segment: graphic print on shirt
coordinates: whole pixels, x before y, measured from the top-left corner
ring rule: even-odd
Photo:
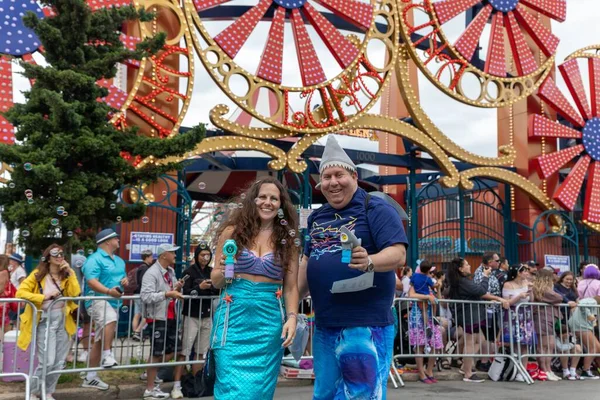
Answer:
[[[324,222],[320,224],[315,221],[312,225],[310,232],[312,250],[309,257],[317,260],[324,254],[329,253],[333,254],[342,251],[340,236],[340,231],[342,227],[346,227],[350,232],[354,229],[357,218],[352,216],[345,218],[336,213],[334,220]]]

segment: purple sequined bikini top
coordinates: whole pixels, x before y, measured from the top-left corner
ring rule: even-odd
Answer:
[[[237,258],[237,261],[235,265],[235,272],[263,276],[276,280],[283,280],[284,272],[282,266],[276,263],[274,259],[274,254],[271,252],[266,254],[261,257],[257,256],[247,249],[243,249]]]

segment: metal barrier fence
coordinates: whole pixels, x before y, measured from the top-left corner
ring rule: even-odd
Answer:
[[[398,318],[398,341],[396,345],[397,352],[393,359],[414,359],[419,368],[425,357],[431,367],[431,361],[440,358],[463,358],[463,369],[465,376],[470,377],[474,358],[486,358],[490,359],[500,356],[512,361],[526,383],[533,383],[524,366],[519,362],[520,358],[514,347],[513,327],[514,319],[510,310],[503,309],[500,303],[488,301],[471,301],[467,302],[441,299],[434,304],[411,298],[398,298],[394,302]],[[500,332],[503,337],[498,341]]]
[[[31,307],[33,316],[37,316],[37,309],[33,303],[27,300],[12,298],[0,298],[0,333],[2,368],[0,371],[0,379],[4,380],[12,378],[21,378],[25,384],[25,398],[29,399],[32,388],[32,382],[38,384],[38,379],[34,374],[36,355],[40,353],[37,350],[37,318],[33,318],[31,330],[31,341],[27,351],[20,350],[17,344],[18,337],[19,317],[25,310],[27,306]],[[13,327],[15,333],[10,344],[6,342],[7,334],[13,330]]]

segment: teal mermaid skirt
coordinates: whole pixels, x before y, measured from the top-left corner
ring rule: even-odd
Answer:
[[[277,297],[282,285],[271,283],[256,283],[242,279],[236,279],[229,285],[223,289],[218,307],[214,312],[214,320],[211,342],[215,357],[216,377],[214,392],[215,400],[264,400],[273,399],[283,353],[281,336],[283,321],[283,301]]]

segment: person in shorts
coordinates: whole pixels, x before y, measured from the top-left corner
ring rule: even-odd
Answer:
[[[112,341],[115,335],[118,317],[118,309],[121,303],[119,299],[122,295],[124,286],[128,284],[126,273],[125,262],[114,253],[119,247],[119,237],[113,229],[104,229],[96,235],[97,251],[88,258],[82,268],[86,286],[85,293],[86,297],[95,296],[111,296],[112,300],[86,300],[86,308],[95,326],[95,338],[90,354],[89,367],[96,367],[101,364],[105,369],[118,365],[112,352]],[[109,386],[98,378],[96,372],[88,372],[81,386],[103,390],[108,390]]]
[[[170,361],[177,352],[177,346],[180,342],[178,335],[178,324],[175,300],[183,300],[183,295],[179,292],[184,282],[176,280],[175,273],[171,266],[175,263],[176,251],[180,247],[169,244],[160,244],[156,250],[158,259],[144,274],[140,293],[144,308],[144,316],[149,326],[148,328],[151,334],[151,354],[149,362],[155,364]],[[164,399],[169,398],[169,394],[161,391],[160,387],[154,383],[157,373],[157,367],[147,367],[147,386],[143,395],[143,399]],[[181,389],[181,382],[176,380],[170,396],[175,399],[184,398]]]

